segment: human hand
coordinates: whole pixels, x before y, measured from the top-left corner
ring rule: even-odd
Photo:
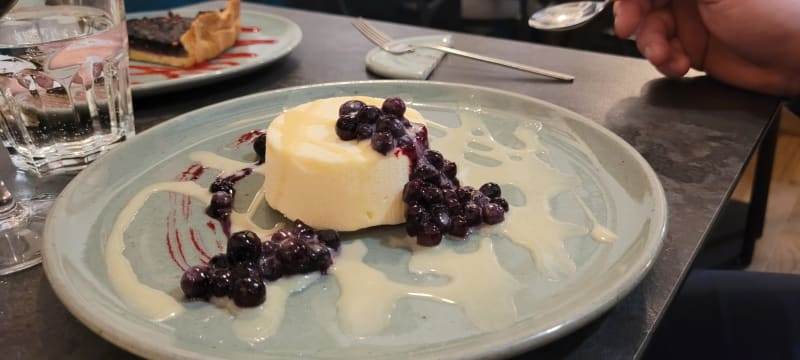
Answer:
[[[708,75],[728,84],[742,88],[780,96],[800,96],[800,9],[798,0],[772,0],[767,2],[759,0],[614,0],[615,32],[619,37],[626,38],[636,33],[637,48],[660,72],[669,77],[676,78],[685,75],[690,68],[705,71]]]

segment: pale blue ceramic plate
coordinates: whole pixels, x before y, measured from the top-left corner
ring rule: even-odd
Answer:
[[[234,46],[218,57],[194,68],[186,69],[175,68],[140,62],[131,62],[130,78],[133,95],[146,96],[173,91],[177,91],[243,74],[274,62],[289,54],[302,40],[302,31],[298,25],[285,17],[253,10],[242,6],[241,23],[243,30]],[[201,10],[216,10],[224,7],[226,3],[217,1],[173,9],[174,13],[192,18]],[[160,11],[133,13],[127,15],[128,18],[134,18],[163,16],[167,10]]]
[[[551,104],[514,93],[466,85],[413,81],[371,81],[314,85],[256,94],[207,107],[175,118],[129,140],[88,167],[67,186],[52,209],[45,229],[44,269],[56,293],[72,313],[97,334],[130,351],[147,358],[337,358],[448,358],[459,359],[509,356],[545,344],[574,330],[603,313],[631,290],[647,272],[661,247],[667,214],[664,191],[650,166],[632,147],[606,129],[577,114]],[[267,127],[268,121],[287,108],[315,99],[355,94],[380,97],[401,96],[430,120],[457,126],[462,115],[479,116],[498,141],[513,145],[512,130],[524,123],[541,122],[540,138],[547,150],[546,158],[555,168],[582,179],[578,191],[596,216],[621,236],[613,244],[601,244],[584,237],[567,240],[566,249],[577,265],[577,272],[558,281],[549,280],[537,270],[527,252],[502,237],[492,238],[502,266],[526,286],[514,299],[521,318],[515,324],[494,332],[480,332],[470,327],[457,306],[414,300],[399,303],[390,326],[381,336],[344,345],[336,340],[335,304],[339,285],[328,276],[289,299],[288,314],[276,336],[251,346],[237,339],[231,331],[230,317],[223,311],[205,303],[191,303],[182,315],[162,323],[149,322],[130,309],[110,285],[104,259],[107,235],[121,208],[145,185],[173,179],[190,165],[189,152],[206,149],[239,160],[254,160],[250,145],[234,146],[240,134]],[[181,273],[168,255],[165,243],[165,223],[167,195],[154,195],[153,206],[140,213],[125,236],[126,254],[141,282],[168,292],[176,291]],[[378,240],[399,232],[397,226],[346,235],[346,239],[365,238],[368,245],[368,262],[402,278],[408,257],[401,250],[385,248]],[[554,217],[566,221],[582,221],[583,214],[569,195],[551,198]],[[251,196],[261,185],[261,178],[255,177],[240,184],[236,198]],[[190,263],[197,263],[199,253],[185,240],[183,250]],[[190,220],[199,230],[207,227],[200,206]],[[214,236],[204,232],[200,246],[215,250]],[[279,221],[280,217],[264,205],[263,222]],[[215,174],[206,174],[197,181],[207,184]],[[472,166],[466,162],[458,164],[462,172]],[[470,251],[469,242],[461,251]]]

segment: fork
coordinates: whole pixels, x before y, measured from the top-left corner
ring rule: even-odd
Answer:
[[[574,80],[574,76],[534,67],[501,59],[482,55],[438,45],[420,44],[413,45],[404,43],[389,44],[393,39],[373,26],[366,22],[363,18],[359,17],[353,21],[352,25],[369,40],[385,51],[394,54],[402,54],[412,52],[417,48],[427,48],[484,62],[498,65],[539,75],[563,81],[571,82]]]

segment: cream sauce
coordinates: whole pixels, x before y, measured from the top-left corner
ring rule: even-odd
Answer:
[[[307,275],[282,278],[267,285],[267,299],[263,304],[255,308],[242,309],[234,306],[231,300],[227,301],[233,306],[227,306],[235,316],[233,327],[235,333],[240,339],[252,343],[258,342],[270,337],[278,331],[285,315],[286,303],[291,294],[302,291],[312,284],[320,277],[320,273],[312,273]]]
[[[134,220],[137,214],[151,195],[161,191],[176,192],[197,198],[205,203],[209,203],[211,195],[206,189],[193,182],[166,182],[150,185],[142,190],[132,198],[118,216],[109,236],[105,252],[107,266],[110,279],[114,287],[135,311],[154,321],[163,321],[180,314],[184,309],[177,299],[166,293],[148,286],[140,282],[130,262],[124,255],[125,246],[124,241],[124,235],[127,229]]]
[[[588,229],[579,225],[558,221],[551,216],[550,199],[558,194],[573,190],[579,185],[578,179],[561,173],[540,158],[538,154],[544,153],[545,149],[538,140],[539,124],[532,122],[516,128],[513,135],[525,145],[516,150],[495,142],[476,112],[460,112],[461,125],[459,129],[454,129],[435,123],[428,124],[446,135],[431,139],[431,147],[440,151],[448,158],[459,163],[459,177],[462,183],[477,187],[487,182],[512,185],[520,189],[526,198],[523,204],[512,205],[503,223],[487,228],[483,232],[493,232],[497,226],[513,242],[527,249],[540,271],[550,278],[558,279],[576,272],[576,265],[565,248],[564,241],[569,238],[587,234]],[[498,166],[482,166],[470,160],[475,155],[493,160]]]
[[[489,234],[499,231],[515,243],[527,249],[539,269],[550,278],[559,278],[575,272],[576,266],[563,245],[567,238],[589,234],[598,241],[612,241],[617,236],[595,222],[591,232],[583,226],[561,222],[551,217],[549,201],[555,195],[573,190],[580,184],[576,178],[566,176],[538,157],[544,150],[537,137],[538,126],[534,123],[517,128],[513,134],[526,146],[519,149],[507,147],[495,141],[475,112],[462,112],[459,130],[428,122],[429,126],[445,136],[431,138],[432,147],[459,164],[459,176],[463,183],[477,187],[489,181],[516,186],[524,193],[525,200],[512,206],[503,223],[482,229],[471,238],[480,242],[478,250],[468,253],[458,253],[445,246],[426,248],[412,246],[408,272],[418,274],[435,274],[448,278],[447,284],[435,286],[414,285],[395,282],[379,270],[364,263],[367,247],[359,240],[344,245],[329,272],[336,279],[341,291],[337,305],[340,327],[347,334],[358,337],[379,334],[391,321],[392,313],[399,299],[409,297],[459,305],[475,326],[485,331],[510,326],[518,318],[513,296],[523,286],[500,265]],[[178,299],[141,283],[124,254],[124,233],[150,195],[161,190],[192,196],[208,204],[211,196],[206,189],[192,182],[156,183],[147,187],[134,197],[118,216],[108,240],[106,260],[112,282],[119,293],[137,312],[155,321],[162,321],[178,315],[184,310]],[[285,278],[268,285],[267,300],[263,305],[252,309],[237,309],[229,303],[219,301],[235,315],[233,330],[242,340],[258,342],[275,334],[283,320],[288,296],[306,288],[319,278],[317,274]],[[209,152],[196,152],[190,155],[191,159],[208,167],[231,173],[250,165],[225,158]],[[259,227],[251,220],[264,195],[257,193],[246,213],[232,213],[231,220],[234,231],[247,229],[261,233],[270,231]],[[494,161],[494,166],[481,165],[472,161],[474,155]],[[399,241],[411,243],[410,237]],[[263,174],[263,166],[255,169]]]
[[[609,229],[601,224],[599,222],[596,217],[581,198],[576,194],[574,194],[576,199],[584,211],[585,215],[588,217],[592,224],[591,232],[589,233],[592,239],[598,242],[605,243],[611,243],[617,240],[617,235]]]
[[[449,277],[448,283],[440,286],[424,286],[403,284],[392,281],[382,272],[364,263],[363,259],[368,251],[361,239],[345,245],[330,272],[335,276],[340,288],[341,294],[337,304],[340,326],[345,333],[360,337],[377,334],[388,325],[397,301],[405,297],[420,298],[438,302],[461,305],[469,319],[479,328],[486,331],[498,329],[512,324],[516,319],[517,314],[513,296],[522,287],[499,263],[490,239],[483,238],[478,250],[470,253],[458,253],[443,247],[427,248],[414,246],[408,271],[418,274],[435,274]]]

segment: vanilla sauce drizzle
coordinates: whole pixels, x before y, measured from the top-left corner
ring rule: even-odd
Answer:
[[[461,122],[459,129],[428,121],[428,126],[444,136],[431,136],[431,146],[459,165],[459,177],[463,184],[479,185],[490,181],[519,188],[524,195],[524,200],[513,204],[503,223],[485,227],[470,236],[469,241],[479,242],[478,250],[468,253],[458,253],[444,246],[429,248],[415,246],[412,238],[392,239],[390,246],[405,247],[412,251],[407,270],[413,274],[433,274],[448,277],[448,284],[437,286],[411,285],[392,281],[381,271],[363,262],[368,249],[361,240],[344,243],[329,272],[337,281],[340,291],[337,307],[340,329],[349,336],[362,337],[379,334],[390,323],[393,310],[399,299],[412,297],[461,306],[467,318],[479,329],[488,331],[509,326],[518,319],[513,296],[524,286],[501,266],[495,253],[491,234],[501,233],[516,244],[527,249],[539,270],[549,278],[558,279],[575,272],[577,267],[564,246],[564,241],[571,237],[589,235],[598,242],[612,242],[617,236],[598,222],[583,202],[576,196],[592,223],[591,228],[554,219],[550,214],[549,199],[559,194],[572,191],[579,185],[579,181],[558,171],[536,155],[545,150],[538,138],[536,123],[525,124],[517,128],[513,134],[526,146],[513,149],[495,141],[475,112],[459,112]],[[118,216],[109,236],[106,252],[106,263],[113,286],[135,311],[154,321],[163,321],[179,315],[185,310],[179,299],[163,291],[147,286],[139,281],[129,261],[123,254],[125,247],[123,235],[151,194],[163,191],[186,195],[208,204],[211,196],[207,189],[194,182],[164,182],[148,186],[133,197]],[[237,309],[230,300],[215,299],[214,303],[229,310],[234,316],[233,330],[244,341],[255,343],[270,337],[278,331],[284,316],[286,302],[291,294],[302,291],[320,278],[318,273],[282,278],[267,285],[268,295],[264,304],[255,308]],[[253,222],[252,218],[264,197],[261,189],[254,197],[246,212],[231,214],[232,231],[250,230],[260,234],[269,234],[282,224],[278,224],[272,229],[263,229]],[[192,152],[189,159],[228,174],[253,165],[222,157],[210,152]],[[472,155],[494,160],[492,167],[473,160]],[[264,173],[264,166],[255,168],[254,172]]]

